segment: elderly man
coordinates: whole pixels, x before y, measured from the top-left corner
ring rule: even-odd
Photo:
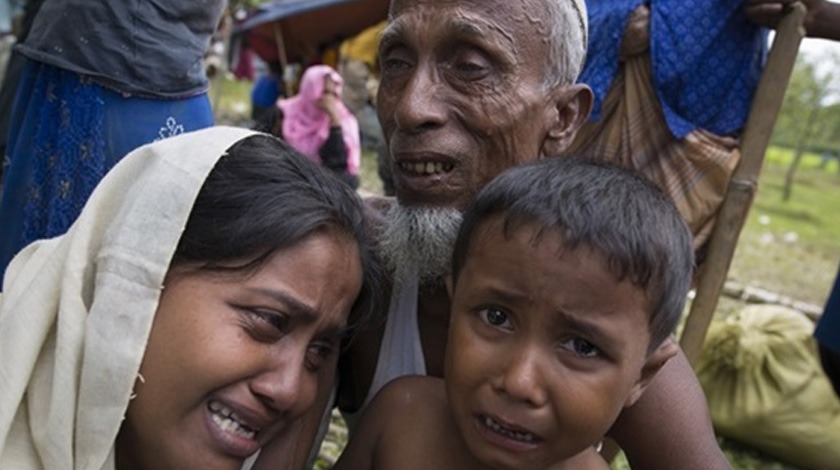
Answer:
[[[575,83],[584,61],[586,12],[582,0],[392,0],[389,23],[380,42],[381,83],[377,102],[379,116],[391,156],[398,203],[385,199],[371,202],[381,214],[381,254],[393,279],[388,317],[384,324],[356,339],[342,363],[339,403],[349,422],[381,386],[397,376],[415,374],[442,376],[444,347],[447,337],[449,301],[441,280],[449,269],[449,257],[462,210],[468,206],[485,183],[508,167],[537,158],[559,154],[570,144],[578,127],[587,119],[593,99],[589,88]],[[687,362],[682,358],[669,363],[641,402],[624,412],[611,434],[626,450],[632,463],[639,468],[724,468],[728,466],[715,441],[703,395]]]

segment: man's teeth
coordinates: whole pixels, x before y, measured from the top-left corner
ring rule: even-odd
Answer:
[[[227,407],[215,401],[211,401],[208,406],[211,413],[211,417],[216,424],[224,431],[248,439],[254,439],[257,431],[252,429],[242,422],[240,418]]]
[[[534,434],[516,432],[505,428],[488,416],[484,420],[484,425],[497,433],[515,440],[528,443],[534,442],[535,438]]]
[[[453,166],[452,164],[446,164],[439,162],[417,162],[413,163],[409,162],[402,162],[399,167],[405,171],[420,174],[426,174],[431,175],[439,173],[448,172],[452,170]]]

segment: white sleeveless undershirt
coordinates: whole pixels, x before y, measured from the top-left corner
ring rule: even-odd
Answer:
[[[419,278],[416,270],[400,281],[395,283],[391,297],[385,329],[380,347],[374,376],[367,395],[360,409],[353,413],[342,413],[352,433],[359,415],[368,405],[379,390],[390,381],[396,378],[409,375],[426,375],[425,361],[421,343],[417,318],[417,309]]]

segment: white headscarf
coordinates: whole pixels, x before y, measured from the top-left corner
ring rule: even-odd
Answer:
[[[0,301],[0,469],[97,469],[114,467],[114,444],[128,404],[146,346],[166,272],[200,188],[217,161],[232,144],[253,133],[245,129],[217,127],[172,137],[137,149],[115,166],[98,185],[78,218],[65,235],[33,243],[16,256],[7,269]]]

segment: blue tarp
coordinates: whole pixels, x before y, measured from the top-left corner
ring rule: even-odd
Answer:
[[[263,24],[280,20],[300,14],[315,10],[347,3],[352,3],[358,0],[281,0],[266,5],[260,6],[253,15],[235,28],[235,32],[243,32]]]

